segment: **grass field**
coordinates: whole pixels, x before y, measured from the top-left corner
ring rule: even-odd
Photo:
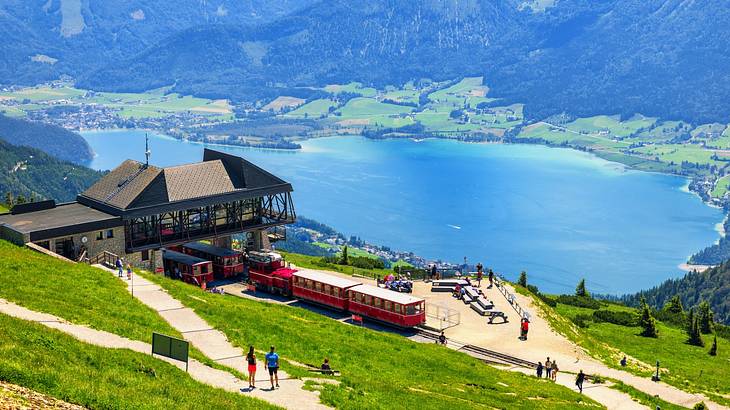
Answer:
[[[0,214],[2,213],[6,213],[10,210],[8,208],[1,204],[0,205]]]
[[[321,116],[328,114],[331,107],[336,107],[337,103],[329,99],[317,99],[301,106],[285,114],[286,117],[305,118],[318,118]]]
[[[191,379],[185,372],[167,363],[149,356],[124,349],[106,349],[83,343],[68,335],[41,325],[0,314],[0,379],[44,393],[62,400],[92,409],[224,409],[235,408],[258,409],[272,409],[277,408],[262,401],[214,388]]]
[[[651,145],[638,148],[633,150],[633,152],[652,158],[657,158],[661,161],[671,163],[671,162],[679,164],[683,161],[700,164],[706,164],[725,165],[720,161],[713,160],[714,151],[706,149],[700,145],[690,144],[665,144],[663,145]]]
[[[33,101],[44,101],[66,99],[76,99],[86,94],[86,91],[70,87],[65,87],[53,88],[46,86],[42,86],[40,87],[34,87],[26,88],[10,93],[0,93],[0,96],[10,97],[20,101],[27,99]]]
[[[730,186],[730,174],[722,177],[717,181],[715,186],[712,192],[712,196],[716,198],[722,198],[727,193]]]
[[[383,103],[371,98],[358,97],[350,100],[345,106],[338,110],[341,119],[356,118],[368,118],[376,116],[393,115],[412,112],[413,108],[411,107],[403,106],[392,104]]]
[[[519,139],[538,138],[543,140],[552,145],[561,145],[566,144],[597,149],[612,150],[618,150],[623,148],[627,148],[630,144],[626,142],[611,140],[608,136],[588,135],[567,131],[559,127],[552,126],[544,123],[539,123],[523,128],[517,138]]]
[[[455,101],[460,102],[471,96],[479,96],[474,92],[482,89],[483,77],[466,77],[457,83],[449,87],[435,91],[429,94],[428,97],[431,101],[436,102]]]
[[[287,261],[292,263],[297,266],[305,268],[328,270],[353,275],[358,275],[368,277],[373,277],[380,276],[381,278],[394,271],[387,269],[364,269],[351,266],[331,264],[323,264],[320,257],[309,256],[305,255],[283,252],[279,252],[284,256]],[[349,247],[347,252],[350,252]]]
[[[656,122],[656,118],[651,118],[637,115],[626,121],[621,121],[618,116],[599,115],[594,117],[580,118],[566,125],[566,128],[574,131],[588,133],[608,133],[609,136],[625,137],[634,133],[640,129],[649,127]]]
[[[346,92],[351,93],[359,94],[364,97],[374,97],[377,93],[377,89],[369,87],[363,87],[362,83],[356,82],[351,82],[347,84],[334,84],[325,86],[324,89],[326,91],[334,94]]]
[[[597,404],[563,387],[525,375],[494,369],[464,354],[432,344],[420,344],[406,340],[399,336],[346,325],[304,309],[258,302],[236,297],[209,294],[186,284],[155,275],[148,275],[184,304],[192,308],[213,326],[224,332],[233,343],[242,346],[254,345],[261,350],[272,344],[276,346],[283,360],[291,359],[303,363],[320,363],[323,357],[329,357],[333,367],[342,372],[339,385],[325,384],[319,386],[323,402],[344,409],[385,408],[409,408],[430,409],[457,408],[466,409],[491,407],[497,403],[504,408],[573,408]]]

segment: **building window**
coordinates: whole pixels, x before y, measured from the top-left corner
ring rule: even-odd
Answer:
[[[97,233],[96,240],[102,240],[104,239],[103,235],[103,231],[100,231]]]
[[[107,236],[106,234],[107,239],[113,238],[114,237],[114,233],[113,229],[109,229],[108,231],[107,229]]]
[[[141,253],[141,260],[144,261],[148,261],[149,259],[149,250],[143,250]]]

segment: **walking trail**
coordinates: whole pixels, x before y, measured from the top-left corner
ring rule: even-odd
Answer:
[[[131,281],[127,281],[126,274],[120,279],[127,283],[127,289],[136,298],[146,305],[153,309],[188,341],[202,353],[215,362],[234,369],[244,374],[248,374],[244,351],[232,345],[223,333],[215,329],[193,311],[171,296],[158,285],[134,273]],[[235,390],[289,409],[330,409],[319,401],[319,391],[303,390],[305,380],[292,378],[287,373],[278,370],[280,388],[273,391],[269,390],[270,383],[264,361],[259,360],[257,367],[256,389],[249,390],[247,382],[239,380],[227,373],[223,372],[238,383]],[[101,265],[93,265],[116,276],[118,272]],[[318,382],[327,382],[327,379],[317,379]]]

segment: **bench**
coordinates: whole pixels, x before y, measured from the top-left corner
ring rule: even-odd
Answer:
[[[503,323],[507,323],[508,319],[506,315],[503,312],[499,311],[490,311],[492,312],[488,312],[489,319],[487,323],[492,324],[495,318],[499,318],[503,319]]]
[[[491,301],[482,296],[481,296],[476,299],[476,303],[480,305],[482,308],[486,310],[494,308],[494,303]]]
[[[464,303],[465,304],[469,304],[473,302],[475,300],[468,295],[469,294],[464,294],[461,299]]]
[[[431,291],[432,292],[452,292],[454,291],[454,287],[440,286],[432,286]]]
[[[471,286],[467,286],[464,288],[467,296],[469,296],[470,299],[475,300],[480,296],[478,290]]]
[[[487,312],[480,304],[476,302],[472,302],[470,305],[471,309],[472,309],[478,313],[479,315],[483,316],[487,314]]]

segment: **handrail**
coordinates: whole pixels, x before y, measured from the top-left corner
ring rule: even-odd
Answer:
[[[505,297],[508,302],[518,314],[521,318],[525,318],[529,321],[531,317],[531,314],[520,306],[515,295],[509,292],[503,284],[507,281],[500,275],[495,273],[495,284],[500,292]]]
[[[96,255],[95,257],[88,259],[89,264],[102,264],[113,268],[116,262],[119,258],[119,256],[111,252],[107,251],[103,251],[103,252]]]

